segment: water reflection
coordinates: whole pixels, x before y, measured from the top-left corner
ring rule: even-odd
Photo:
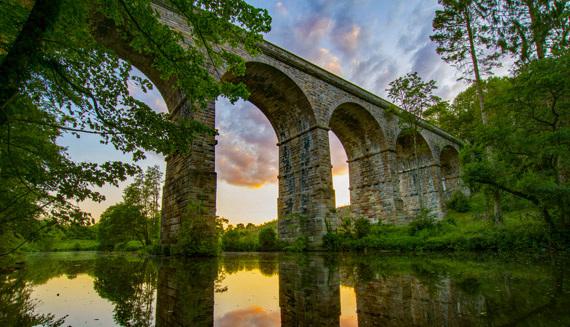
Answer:
[[[0,326],[64,325],[173,326],[442,326],[553,326],[570,325],[570,291],[567,285],[565,268],[570,261],[567,257],[559,256],[538,259],[414,257],[369,255],[347,256],[316,254],[229,254],[217,259],[181,259],[76,253],[27,257],[21,269],[3,269],[0,273]]]
[[[283,326],[338,326],[340,315],[340,279],[338,263],[333,256],[319,256],[297,255],[295,256],[283,256],[279,263],[279,299],[281,310],[281,321]]]

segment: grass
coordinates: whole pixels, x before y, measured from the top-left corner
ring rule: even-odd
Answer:
[[[97,251],[99,247],[99,242],[95,240],[72,239],[68,240],[56,240],[47,244],[36,244],[32,243],[27,245],[23,248],[24,251],[29,252],[54,251],[58,252],[69,251]]]
[[[529,210],[520,210],[505,214],[503,225],[496,225],[482,219],[476,214],[450,211],[444,220],[436,221],[432,220],[419,224],[412,224],[403,226],[385,225],[372,225],[366,236],[358,238],[348,233],[338,233],[330,234],[325,237],[325,246],[331,250],[362,250],[371,249],[407,252],[408,251],[509,251],[530,249],[535,250],[543,250],[553,246],[545,225]]]

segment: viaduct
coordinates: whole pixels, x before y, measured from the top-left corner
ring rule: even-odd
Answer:
[[[385,100],[291,53],[268,42],[260,44],[261,53],[253,57],[240,49],[234,50],[246,60],[246,75],[237,77],[226,74],[221,78],[246,84],[251,94],[249,100],[266,115],[277,135],[279,151],[278,232],[280,239],[291,242],[300,237],[306,237],[312,246],[318,246],[328,228],[334,228],[337,224],[329,145],[329,131],[334,132],[340,140],[348,157],[351,208],[352,214],[368,218],[371,222],[406,223],[423,207],[441,218],[445,210],[445,199],[459,187],[459,171],[458,150],[461,142],[444,131],[423,121],[419,121],[420,129],[414,135],[401,121],[398,110],[387,110],[393,106]],[[216,208],[215,135],[203,135],[194,140],[190,155],[175,155],[167,158],[166,179],[163,194],[163,214],[161,224],[161,241],[164,246],[176,243],[183,213],[190,203],[199,203],[205,215],[214,217]],[[98,32],[100,41],[136,66],[157,86],[165,101],[173,119],[192,118],[214,129],[215,106],[213,102],[205,108],[193,109],[183,90],[175,88],[172,83],[162,80],[157,72],[151,68],[150,59],[134,52],[115,30],[102,28]],[[164,7],[157,1],[155,6],[164,22],[172,28],[190,36],[188,25],[176,13]],[[413,151],[415,138],[417,151]]]

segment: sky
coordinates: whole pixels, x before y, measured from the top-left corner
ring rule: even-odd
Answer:
[[[292,0],[288,1],[260,0],[249,0],[251,4],[268,10],[273,19],[271,32],[265,35],[265,39],[385,99],[389,82],[407,73],[416,71],[425,80],[434,79],[440,87],[435,93],[448,101],[465,88],[465,84],[457,81],[460,75],[454,68],[442,61],[435,51],[435,44],[428,39],[432,31],[431,23],[437,7],[437,0]],[[256,224],[275,219],[277,214],[277,189],[278,157],[277,138],[267,118],[252,103],[241,101],[233,105],[221,97],[216,103],[216,127],[219,132],[216,154],[216,169],[218,178],[217,215],[227,218],[232,224],[252,222]],[[129,160],[129,156],[119,153],[109,146],[99,144],[97,138],[87,136],[78,140],[71,137],[64,137],[59,143],[68,146],[72,159],[102,162],[108,160]],[[331,132],[330,142],[333,177],[337,206],[349,204],[348,171],[345,152],[335,135]],[[96,219],[105,208],[121,200],[122,189],[131,181],[127,181],[117,188],[105,187],[101,190],[107,199],[101,203],[80,203],[81,207],[90,212]],[[144,94],[133,85],[132,94],[159,111],[166,111],[166,105],[156,90]],[[164,172],[165,165],[163,157],[150,152],[141,166],[159,165]]]

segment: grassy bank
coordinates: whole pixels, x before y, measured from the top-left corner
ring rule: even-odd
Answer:
[[[100,251],[100,242],[97,240],[73,239],[67,239],[65,240],[54,240],[48,243],[46,242],[29,243],[21,249],[25,252],[57,252],[80,251]],[[141,242],[135,240],[118,244],[113,251],[139,251],[145,249]]]
[[[339,231],[325,235],[324,244],[326,249],[335,251],[356,250],[363,250],[418,251],[515,251],[528,250],[541,251],[552,247],[559,248],[564,248],[565,240],[558,238],[552,238],[545,224],[540,221],[533,212],[526,210],[522,210],[507,213],[504,218],[504,224],[496,225],[472,213],[459,213],[451,210],[444,219],[439,220],[423,217],[416,220],[408,225],[400,226],[380,224],[357,228],[356,227],[340,229]]]

